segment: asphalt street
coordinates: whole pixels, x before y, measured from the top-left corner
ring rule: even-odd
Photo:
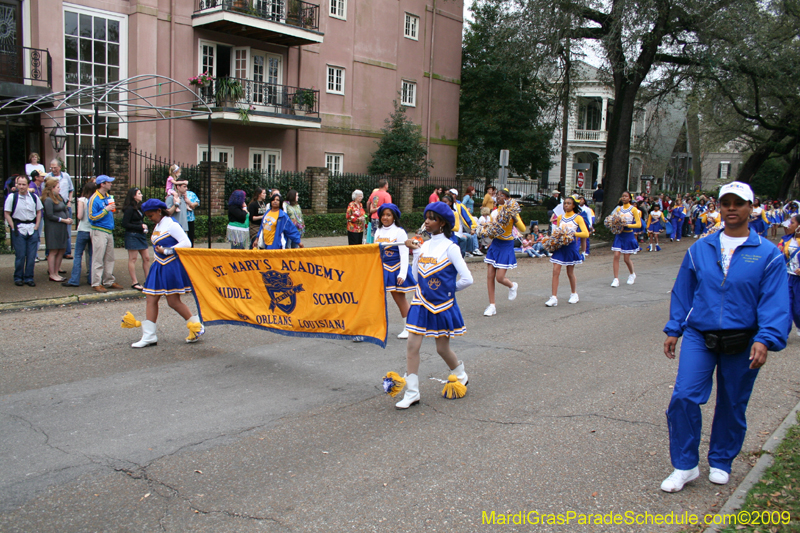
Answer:
[[[550,294],[551,264],[544,259],[522,259],[508,277],[520,284],[518,299],[509,302],[506,288],[498,288],[497,317],[482,317],[487,301],[484,263],[469,263],[476,284],[457,295],[469,331],[451,343],[471,378],[466,398],[446,401],[439,394],[448,372],[431,341],[424,341],[420,373],[422,404],[407,411],[394,410],[394,400],[382,393],[381,378],[388,370],[405,371],[405,342],[394,337],[403,328],[400,314],[389,299],[390,336],[386,350],[366,343],[286,337],[245,327],[210,326],[199,344],[186,345],[184,322],[162,302],[158,346],[140,350],[128,348],[141,332],[118,327],[124,312],[144,315],[144,300],[112,301],[0,314],[0,532],[136,531],[283,532],[302,531],[678,531],[679,526],[484,525],[485,516],[518,513],[715,513],[750,469],[756,451],[800,399],[799,339],[793,331],[787,350],[771,355],[756,383],[748,411],[748,435],[727,487],[709,484],[705,454],[714,400],[706,406],[700,478],[675,495],[660,492],[659,483],[671,472],[665,415],[677,367],[662,351],[670,290],[685,250],[693,239],[634,257],[638,278],[631,287],[623,265],[620,288],[611,288],[611,251],[598,249],[587,264],[577,267],[579,304],[569,305],[567,277],[563,272],[557,308],[543,306]]]

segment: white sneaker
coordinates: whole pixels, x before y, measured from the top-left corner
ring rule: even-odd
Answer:
[[[674,493],[675,492],[679,492],[683,488],[685,484],[699,477],[699,467],[695,467],[690,470],[683,470],[675,469],[672,474],[662,482],[661,487],[662,491]]]
[[[558,305],[558,300],[556,296],[551,296],[549,300],[544,304],[548,307],[554,307]]]
[[[494,304],[489,304],[485,310],[483,314],[487,317],[496,315],[496,308]]]
[[[512,286],[509,290],[508,299],[510,300],[514,300],[517,296],[518,283],[514,282],[513,281]]]
[[[465,258],[472,258],[474,254],[467,252],[465,254]]]
[[[633,273],[629,275],[627,282],[628,285],[633,285],[635,281],[636,277],[636,275],[637,274]]]
[[[483,256],[484,254],[478,250],[477,249],[472,252],[472,254],[475,256]]]
[[[723,470],[711,466],[709,474],[709,481],[715,484],[724,485],[728,483],[729,479],[729,474]]]
[[[578,303],[579,301],[579,297],[577,293],[572,293],[569,298],[568,303],[571,304]]]
[[[614,278],[610,286],[615,288],[619,286],[619,282],[618,278]]]
[[[397,338],[400,339],[406,339],[409,337],[409,333],[407,329],[403,328],[405,329],[397,335]]]

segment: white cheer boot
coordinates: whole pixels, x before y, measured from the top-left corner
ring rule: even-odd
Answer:
[[[409,336],[409,332],[405,324],[404,323],[404,328],[397,336],[398,339],[407,339]]]
[[[186,343],[193,343],[198,341],[200,336],[204,335],[204,327],[200,321],[199,316],[195,315],[187,319],[186,325],[189,330],[189,335],[186,339]]]
[[[404,376],[406,381],[406,386],[404,398],[394,406],[398,409],[407,409],[411,406],[419,403],[420,400],[418,375],[414,374],[407,375]]]
[[[143,335],[140,341],[136,342],[131,345],[132,348],[142,348],[157,345],[156,323],[145,319],[141,324]]]
[[[466,386],[469,382],[467,373],[465,372],[464,365],[463,361],[458,361],[458,366],[450,371],[451,374],[455,375],[461,384]]]

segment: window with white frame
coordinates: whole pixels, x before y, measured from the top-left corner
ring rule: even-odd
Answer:
[[[329,171],[329,175],[338,175],[342,173],[343,169],[343,154],[326,153],[326,167]]]
[[[731,165],[730,161],[720,161],[718,169],[718,179],[727,179],[730,175],[731,169]]]
[[[217,146],[211,145],[211,161],[225,163],[228,169],[234,168],[234,148],[227,146]],[[208,145],[198,145],[198,163],[210,160],[209,159],[208,154]]]
[[[346,19],[346,0],[330,0],[330,16],[336,18],[342,19]]]
[[[329,93],[340,94],[344,94],[344,77],[345,73],[344,69],[340,67],[328,66],[327,69],[327,78],[326,91]]]
[[[403,80],[401,90],[401,101],[402,105],[411,107],[415,107],[416,103],[416,90],[417,84],[414,82]]]
[[[64,26],[64,84],[67,91],[118,81],[127,77],[127,16],[100,10],[65,4],[63,8]],[[94,121],[93,101],[84,98],[80,103],[85,104],[85,108],[70,109],[66,114],[65,121],[69,133],[66,146],[67,168],[75,168],[75,158],[79,145],[94,144],[94,136],[126,137],[127,129],[116,114],[120,110],[118,93],[111,93],[104,104],[98,107],[100,121]]]
[[[404,36],[409,39],[418,40],[419,26],[419,17],[406,13],[405,17]]]
[[[250,148],[250,165],[254,170],[265,173],[269,175],[273,175],[281,170],[281,151],[279,150],[260,148]]]

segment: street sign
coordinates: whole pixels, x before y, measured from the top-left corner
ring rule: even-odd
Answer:
[[[584,188],[585,176],[584,172],[580,171],[577,174],[577,180],[576,182],[577,188]]]

